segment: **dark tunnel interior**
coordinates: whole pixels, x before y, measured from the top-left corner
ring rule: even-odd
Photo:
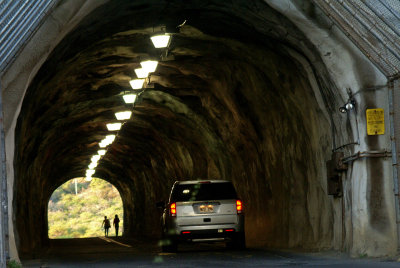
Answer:
[[[231,180],[245,204],[247,244],[274,247],[330,248],[332,244],[333,211],[330,197],[326,192],[324,164],[331,151],[331,126],[318,104],[306,70],[292,53],[304,56],[303,50],[313,51],[313,46],[293,24],[262,1],[199,1],[120,0],[108,2],[91,13],[59,43],[38,72],[26,92],[16,128],[15,178],[13,207],[17,246],[21,255],[43,248],[48,243],[47,224],[47,203],[53,191],[63,183],[75,177],[83,177],[91,158],[99,149],[98,144],[108,133],[106,123],[114,121],[114,112],[127,107],[121,99],[121,92],[131,90],[129,80],[135,78],[134,68],[138,68],[141,60],[158,55],[149,38],[153,27],[162,24],[175,31],[169,50],[172,59],[160,61],[156,72],[150,76],[155,88],[145,88],[132,109],[133,117],[124,124],[96,170],[95,176],[109,181],[119,190],[124,204],[124,236],[159,236],[159,212],[155,206],[156,202],[167,198],[172,183],[176,180],[205,178]],[[327,109],[334,106],[329,99],[333,90],[324,68],[316,68],[314,72]],[[175,28],[185,20],[186,24],[180,28]]]

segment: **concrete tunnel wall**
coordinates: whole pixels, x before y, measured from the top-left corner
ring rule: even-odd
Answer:
[[[118,92],[129,88],[129,81],[142,56],[153,54],[148,37],[155,20],[161,17],[167,22],[178,26],[189,13],[189,21],[174,38],[171,51],[176,60],[162,62],[154,76],[155,88],[145,90],[135,108],[133,119],[126,123],[95,174],[117,186],[124,203],[124,229],[129,237],[144,234],[154,237],[159,233],[159,213],[153,203],[167,197],[170,186],[176,178],[217,178],[233,180],[246,207],[246,232],[249,245],[275,247],[317,249],[330,248],[343,249],[356,254],[380,255],[394,254],[396,247],[391,190],[390,159],[372,163],[358,162],[353,165],[344,183],[345,198],[335,199],[327,194],[325,162],[330,159],[332,148],[355,140],[354,117],[340,115],[337,110],[347,99],[344,88],[350,87],[355,91],[370,86],[385,84],[386,80],[326,19],[316,8],[303,1],[261,1],[220,4],[191,1],[185,5],[171,2],[167,9],[162,1],[108,3],[91,12],[95,3],[90,1],[75,2],[65,1],[60,4],[48,20],[60,28],[48,42],[37,39],[36,43],[48,48],[32,53],[24,52],[1,80],[4,86],[9,188],[14,190],[11,212],[16,245],[12,255],[29,255],[47,244],[47,202],[53,191],[62,183],[76,176],[82,176],[101,139],[106,134],[105,123],[113,118],[112,111],[123,106]],[[358,117],[360,137],[365,137],[362,111],[375,105],[386,108],[386,89],[355,96],[360,105]],[[388,137],[361,138],[360,150],[390,148]],[[44,36],[49,25],[45,24],[36,36]],[[380,165],[371,178],[367,171],[376,165]],[[378,187],[370,189],[369,179]]]

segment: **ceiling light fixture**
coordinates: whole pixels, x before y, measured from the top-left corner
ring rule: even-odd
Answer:
[[[105,141],[101,141],[99,144],[100,149],[101,148],[104,148],[108,146],[110,144]]]
[[[171,35],[167,33],[159,33],[152,36],[151,35],[151,40],[155,48],[165,48],[169,46],[171,38],[170,39]]]
[[[131,117],[132,112],[130,111],[121,111],[123,112],[119,112],[115,113],[115,115],[118,121],[119,120],[129,120]]]
[[[143,85],[145,81],[145,79],[134,79],[128,82],[130,83],[130,84],[133,89],[139,89],[143,88]]]
[[[88,168],[91,169],[93,169],[97,167],[98,163],[96,162],[91,162],[93,163],[89,164]]]
[[[90,176],[86,176],[85,179],[87,181],[91,181],[93,178]]]
[[[146,70],[149,73],[155,72],[156,69],[158,65],[158,61],[148,60],[146,61],[144,61],[140,62],[140,63],[142,67],[142,69]]]
[[[146,78],[149,74],[149,73],[146,69],[142,68],[138,68],[134,70],[138,78]]]
[[[100,155],[95,155],[93,156],[92,156],[91,160],[92,162],[96,162],[100,160]]]
[[[103,156],[105,155],[106,151],[107,150],[101,149],[103,150],[98,150],[98,155]]]
[[[127,104],[134,103],[136,99],[137,95],[135,94],[127,94],[123,95],[124,102]]]
[[[106,125],[108,130],[111,131],[115,131],[120,130],[120,129],[122,125],[121,123],[110,123]]]
[[[86,174],[87,178],[89,175],[90,177],[94,175],[95,171],[94,169],[89,169],[87,171],[86,169]]]
[[[115,139],[116,136],[114,135],[107,135],[99,144],[100,148],[104,148],[111,144]]]
[[[116,136],[117,135],[115,135],[111,134],[113,135],[108,135],[104,138],[111,143],[115,140]]]

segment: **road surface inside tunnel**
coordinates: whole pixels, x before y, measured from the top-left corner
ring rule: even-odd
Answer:
[[[330,251],[310,253],[287,251],[270,250],[263,248],[248,248],[244,250],[228,250],[223,243],[217,243],[209,244],[205,243],[181,245],[177,253],[162,253],[156,241],[135,240],[119,237],[96,237],[98,238],[65,239],[50,240],[50,246],[35,258],[22,260],[23,267],[159,267],[278,267],[282,266],[325,267],[400,267],[399,258],[389,259],[377,259],[363,258],[353,259],[342,253]]]

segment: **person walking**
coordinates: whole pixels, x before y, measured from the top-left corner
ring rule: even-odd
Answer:
[[[118,235],[119,225],[120,219],[119,221],[118,215],[115,215],[115,217],[113,221],[113,225],[115,228],[115,233],[117,237]]]
[[[104,216],[104,219],[102,223],[102,228],[104,225],[105,236],[108,237],[109,228],[111,228],[110,222],[108,218],[107,220],[107,216]]]

